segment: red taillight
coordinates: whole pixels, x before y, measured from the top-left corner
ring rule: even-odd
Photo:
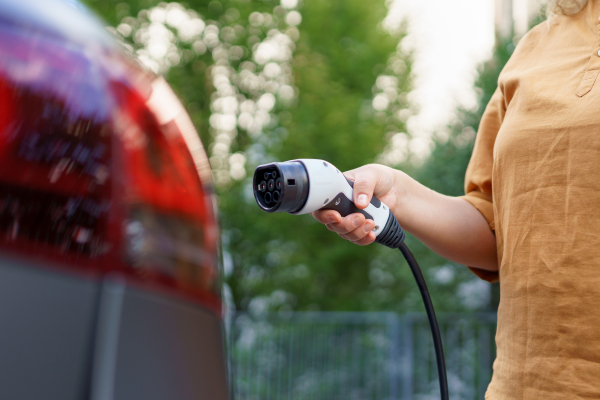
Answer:
[[[164,81],[142,70],[130,59],[115,48],[99,47],[98,43],[78,44],[56,36],[33,33],[26,28],[0,24],[0,250],[34,258],[51,265],[65,265],[73,269],[95,274],[118,273],[139,283],[195,297],[216,311],[220,309],[218,286],[217,248],[218,232],[211,200],[210,177],[206,157],[188,116]]]

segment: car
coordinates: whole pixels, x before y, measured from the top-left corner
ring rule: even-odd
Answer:
[[[201,142],[185,109],[164,79],[148,71],[105,30],[102,23],[78,2],[63,0],[1,0],[0,17],[0,398],[6,399],[145,399],[229,399],[220,289],[219,233],[209,164]]]

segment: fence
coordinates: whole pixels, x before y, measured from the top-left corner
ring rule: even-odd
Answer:
[[[417,314],[398,315],[393,313],[320,313],[279,314],[254,317],[248,314],[237,314],[228,319],[228,341],[232,389],[235,400],[371,400],[420,400],[439,399],[439,387],[430,329],[425,315]],[[485,391],[491,377],[491,368],[495,353],[494,337],[496,326],[496,314],[480,313],[476,314],[443,314],[438,316],[445,352],[450,395],[453,400],[483,399]]]

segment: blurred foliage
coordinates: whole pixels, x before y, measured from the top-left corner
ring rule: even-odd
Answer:
[[[186,105],[208,151],[216,178],[223,233],[225,279],[238,309],[265,310],[386,310],[402,312],[423,309],[411,274],[399,253],[380,246],[359,247],[346,242],[307,216],[263,213],[254,203],[250,175],[258,164],[297,158],[325,158],[344,171],[375,161],[392,135],[406,131],[407,94],[411,89],[411,55],[399,50],[405,29],[393,34],[380,27],[387,11],[384,0],[366,2],[358,0],[328,1],[307,0],[297,5],[295,0],[189,0],[176,6],[206,26],[200,36],[185,41],[180,29],[166,21],[161,28],[151,10],[168,10],[175,5],[149,0],[83,0],[117,30],[131,50],[148,59],[167,79]],[[459,110],[446,138],[437,138],[431,155],[420,167],[409,163],[397,165],[434,190],[450,195],[462,195],[464,175],[481,115],[495,88],[498,74],[514,48],[512,41],[499,40],[492,59],[481,66],[476,86],[480,100],[477,110]],[[489,304],[488,288],[465,268],[438,257],[411,236],[407,242],[424,269],[437,311],[458,311],[481,308]],[[150,28],[170,29],[168,47],[162,60],[154,57],[146,34]],[[293,57],[262,59],[260,52],[277,41],[282,53],[290,49]],[[215,115],[236,118],[233,127],[214,119]],[[208,38],[209,25],[219,38]]]

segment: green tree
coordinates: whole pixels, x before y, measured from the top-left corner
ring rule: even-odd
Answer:
[[[148,65],[165,76],[186,105],[208,151],[216,181],[222,219],[225,269],[238,308],[290,309],[371,310],[371,281],[369,264],[374,258],[374,248],[361,248],[341,240],[308,216],[268,215],[261,212],[253,201],[250,176],[256,165],[269,161],[306,157],[327,159],[343,170],[373,162],[384,146],[386,133],[406,130],[398,114],[409,106],[404,95],[410,90],[411,56],[397,49],[403,33],[391,34],[380,27],[387,10],[383,0],[368,2],[349,0],[338,2],[306,1],[298,6],[294,0],[274,1],[190,0],[186,3],[159,3],[148,0],[86,0],[113,27],[113,31]]]

